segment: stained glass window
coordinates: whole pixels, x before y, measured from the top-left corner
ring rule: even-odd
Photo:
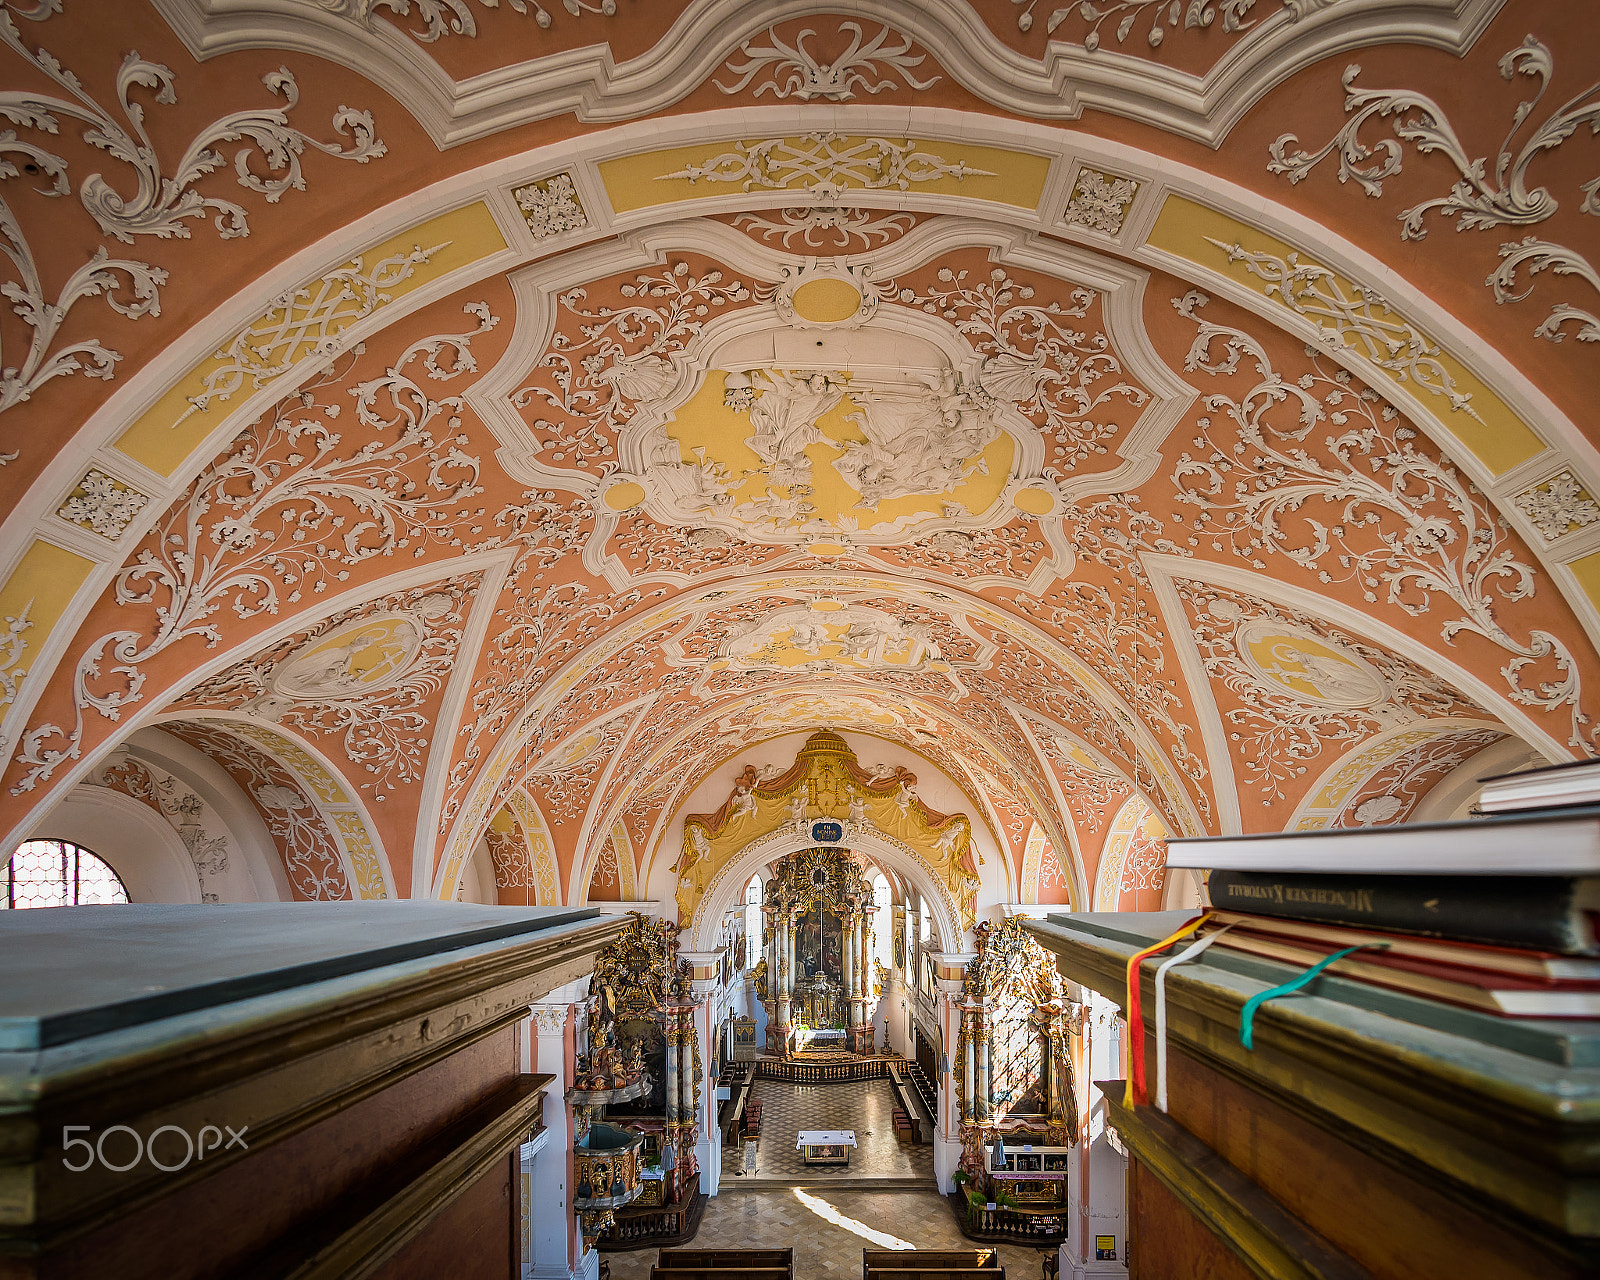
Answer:
[[[73,905],[110,904],[128,903],[129,897],[123,881],[105,861],[89,850],[67,841],[39,839],[22,842],[4,866],[0,866],[0,909],[19,909]]]

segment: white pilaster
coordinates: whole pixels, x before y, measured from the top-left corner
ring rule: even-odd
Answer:
[[[1061,1250],[1061,1275],[1076,1280],[1102,1280],[1113,1277],[1126,1277],[1127,1221],[1126,1198],[1127,1158],[1113,1143],[1107,1129],[1103,1099],[1092,1083],[1086,1091],[1089,1099],[1086,1148],[1069,1168],[1067,1213],[1070,1233]],[[1094,992],[1083,992],[1087,1005],[1084,1018],[1085,1062],[1088,1081],[1120,1078],[1121,1040],[1118,1006]],[[1115,1240],[1116,1260],[1102,1260],[1095,1258],[1097,1236],[1110,1236]]]
[[[528,1186],[526,1200],[529,1216],[523,1232],[522,1280],[594,1280],[598,1275],[598,1254],[583,1249],[581,1233],[571,1204],[572,1140],[571,1112],[564,1095],[572,1080],[574,1004],[584,998],[587,979],[560,988],[532,1007],[525,1064],[529,1070],[555,1076],[547,1088],[543,1111],[545,1137],[523,1161],[523,1174]]]

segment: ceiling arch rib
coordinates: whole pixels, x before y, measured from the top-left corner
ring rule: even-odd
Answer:
[[[719,706],[674,734],[644,760],[625,760],[617,775],[630,779],[626,787],[607,798],[612,813],[627,815],[635,802],[647,805],[648,876],[662,853],[675,847],[668,824],[690,792],[734,759],[777,738],[821,724],[836,731],[845,729],[898,747],[935,768],[957,788],[970,812],[975,811],[975,836],[988,842],[989,851],[1003,859],[1010,852],[996,805],[1002,803],[1018,815],[1049,811],[1024,786],[1015,790],[1006,779],[1020,775],[999,748],[936,703],[828,682],[796,687],[775,699],[756,694]],[[983,777],[1004,779],[994,786],[982,786]],[[684,767],[697,761],[698,773]],[[875,758],[868,764],[888,768]],[[913,773],[924,766],[912,763]]]
[[[1592,610],[1592,606],[1587,605],[1587,597],[1583,597],[1579,594],[1579,601],[1588,615]],[[1287,317],[1285,323],[1293,323],[1294,317]],[[1514,511],[1509,518],[1518,518]],[[1563,586],[1568,586],[1568,582],[1563,581]],[[26,538],[22,544],[22,546],[26,546]],[[1534,542],[1534,547],[1538,547],[1538,542]],[[18,544],[11,544],[11,546],[18,546]]]
[[[630,772],[636,759],[697,774],[767,739],[771,706],[825,721],[824,699],[860,703],[851,731],[880,731],[964,780],[998,841],[1014,901],[1035,823],[1083,893],[1116,805],[1138,796],[1174,831],[1260,829],[1405,805],[1507,729],[1553,756],[1594,751],[1600,541],[1594,446],[1560,409],[1574,403],[1549,342],[1534,358],[1492,326],[1464,282],[1415,279],[1380,229],[1317,209],[1267,164],[1269,127],[1315,141],[1331,134],[1315,105],[1356,42],[1373,46],[1364,84],[1434,83],[1446,47],[1466,78],[1492,68],[1517,5],[1379,2],[1314,12],[1284,5],[1205,45],[1175,28],[1159,56],[1083,45],[1087,20],[1073,9],[1053,41],[1017,28],[1013,5],[866,6],[798,48],[805,3],[712,23],[718,4],[698,0],[637,23],[559,19],[551,54],[582,79],[580,46],[608,31],[615,75],[672,82],[672,111],[580,134],[634,90],[554,107],[529,148],[486,133],[471,148],[419,150],[431,187],[405,192],[374,147],[341,191],[371,215],[307,218],[308,248],[250,204],[260,280],[208,314],[189,281],[171,294],[190,334],[157,360],[135,343],[109,390],[63,375],[39,391],[86,407],[76,439],[26,445],[5,538],[7,825],[21,831],[127,733],[163,714],[226,713],[269,729],[288,714],[359,790],[375,758],[348,716],[404,737],[365,782],[390,796],[372,808],[381,848],[415,893],[446,892],[483,832],[527,786],[545,813],[557,897],[576,901],[620,824],[649,872],[683,788]],[[394,13],[347,17],[273,5],[255,48],[324,23],[428,64],[519,111],[515,68],[471,67],[522,19],[463,0],[479,29],[424,42]],[[453,584],[476,598],[452,613],[448,680],[363,688],[365,652],[340,630],[395,616]],[[878,19],[908,38],[876,47],[895,73],[853,98],[811,89],[833,44]],[[1004,116],[1003,94],[1074,66],[1083,128],[1072,134]],[[1082,112],[1108,67],[1174,93],[1133,125]],[[1333,731],[1263,782],[1239,747],[1265,722]],[[187,37],[242,41],[263,5],[169,0],[162,13],[202,15]],[[364,82],[295,62],[307,122]],[[328,679],[355,684],[283,707],[281,684],[325,642]],[[1173,111],[1185,92],[1205,110],[1213,173]],[[35,590],[49,546],[74,559],[51,600]],[[188,105],[217,75],[173,53]],[[253,365],[238,354],[281,323],[294,335]],[[1342,767],[1353,785],[1342,808],[1309,800]],[[414,126],[378,110],[373,138],[416,139]],[[44,13],[24,28],[26,49],[71,21]],[[1540,161],[1552,192],[1573,161],[1556,145]],[[1384,179],[1403,193],[1427,179],[1413,165]],[[374,556],[417,557],[403,584]],[[997,58],[1023,79],[962,68]],[[1539,234],[1571,232],[1572,201]],[[356,301],[317,311],[339,280]],[[136,333],[173,334],[153,313]]]
[[[822,673],[835,677],[855,673],[887,681],[883,689],[902,699],[908,692],[922,698],[927,692],[899,686],[898,673],[905,671],[915,676],[917,666],[908,667],[903,660],[912,656],[915,649],[900,650],[901,661],[859,660],[839,652],[840,643],[819,633],[810,653],[793,644],[794,625],[782,622],[786,611],[795,612],[791,600],[799,601],[800,619],[813,618],[815,626],[826,629],[836,610],[848,621],[831,625],[834,631],[847,632],[851,629],[844,603],[867,587],[870,598],[883,602],[902,600],[925,608],[929,594],[943,598],[937,608],[948,612],[957,598],[949,593],[910,589],[897,580],[832,576],[799,580],[767,579],[741,585],[737,591],[718,588],[702,594],[700,606],[692,598],[679,604],[671,613],[688,620],[671,623],[665,613],[657,618],[657,631],[663,638],[655,644],[623,646],[630,633],[602,638],[598,644],[612,655],[607,660],[592,652],[569,658],[569,669],[580,673],[581,685],[573,685],[559,705],[554,695],[545,703],[546,711],[536,722],[525,717],[522,731],[543,741],[569,731],[550,728],[544,717],[554,714],[559,725],[563,706],[592,706],[586,690],[601,691],[607,687],[608,673],[620,663],[636,671],[641,663],[659,664],[666,653],[668,669],[676,662],[678,675],[694,676],[694,687],[682,680],[676,703],[664,703],[650,713],[661,723],[669,723],[684,712],[671,709],[678,704],[700,718],[701,729],[717,714],[727,715],[726,711],[705,712],[705,701],[716,696],[704,689],[706,665],[715,665],[722,646],[715,637],[726,634],[730,622],[747,637],[758,627],[783,631],[778,650],[765,641],[771,657],[792,662],[791,675],[813,678]],[[1027,747],[1009,720],[1002,716],[993,720],[989,731],[1011,735],[1014,745],[997,753],[1002,772],[1032,766],[1034,779],[1026,810],[1046,807],[1047,789]],[[992,691],[959,700],[954,710],[956,720],[992,716],[995,693],[1002,699],[1027,696],[1019,683],[1022,676],[1012,675]],[[1026,637],[1061,661],[1066,655],[1060,641],[1051,639],[1041,630],[983,606],[971,615],[982,618],[985,626],[1006,625],[1013,633]],[[1101,678],[1078,665],[1071,669],[1058,668],[1050,689],[1034,690],[1039,697],[1060,698],[1066,684],[1080,673],[1102,689]],[[710,644],[697,630],[696,620],[721,614],[729,618],[720,631],[713,631]],[[510,780],[515,770],[511,763],[513,748],[503,743],[501,749],[506,765],[489,767],[488,775]],[[948,666],[944,656],[960,661],[957,646],[945,637],[937,654],[943,656],[933,666]],[[1114,742],[1123,721],[1103,710],[1097,713]],[[754,674],[782,678],[785,669],[783,661],[768,661]],[[683,635],[697,634],[701,644],[692,661],[686,659]],[[618,771],[619,778],[638,778],[639,763],[628,760]],[[726,614],[732,603],[743,600],[755,605],[754,613]],[[936,675],[930,692],[947,696],[956,689]],[[1137,750],[1130,745],[1118,746],[1131,760],[1137,757]],[[789,686],[787,678],[780,683],[767,685],[773,692]],[[825,596],[814,595],[818,586],[835,588]],[[1131,710],[1123,713],[1127,724],[1136,724]],[[728,686],[728,692],[739,693],[738,683]],[[996,653],[995,645],[985,644],[982,649]],[[1094,706],[1092,699],[1085,699],[1079,705]],[[837,588],[848,585],[854,590],[841,592]],[[891,609],[902,609],[904,604],[890,604]],[[901,636],[901,641],[909,643],[913,637]],[[769,620],[777,616],[779,625]]]

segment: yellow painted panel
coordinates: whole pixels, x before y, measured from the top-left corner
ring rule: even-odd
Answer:
[[[1013,500],[1016,507],[1026,513],[1036,515],[1047,514],[1053,510],[1055,505],[1054,496],[1047,491],[1037,488],[1023,488],[1016,493]]]
[[[270,335],[253,346],[268,346],[268,354],[254,358],[254,367],[269,372],[307,357],[320,343],[370,313],[438,279],[505,249],[507,244],[486,204],[479,201],[408,228],[304,285],[295,295],[289,324],[276,306],[245,328]],[[249,358],[226,354],[236,339],[231,337],[218,351],[193,367],[117,439],[117,449],[163,475],[171,476],[230,409],[257,390]],[[357,290],[342,298],[342,290],[321,288],[336,273],[350,269],[369,273],[389,259],[400,260],[384,273],[375,297],[365,301]],[[433,250],[425,260],[407,264],[403,259],[414,250]],[[236,391],[225,395],[216,388],[234,380],[232,370],[240,370]],[[197,410],[192,401],[211,390],[210,405]]]
[[[623,512],[636,508],[644,501],[647,495],[644,487],[632,482],[623,482],[613,485],[604,492],[603,499],[607,506],[616,511]]]
[[[1293,254],[1300,266],[1313,263],[1312,255],[1234,217],[1175,195],[1168,196],[1147,241],[1152,246],[1225,275],[1285,306],[1272,283],[1251,272],[1244,261],[1230,261],[1227,252],[1208,242],[1208,237],[1228,245],[1238,243],[1247,251],[1270,254],[1288,261]],[[1395,382],[1404,382],[1425,404],[1439,403],[1433,416],[1496,476],[1545,451],[1547,446],[1523,420],[1457,358],[1442,350],[1434,358],[1454,382],[1456,391],[1468,395],[1477,420],[1465,411],[1452,409],[1449,400],[1395,371],[1383,370]],[[1335,273],[1332,281],[1350,298],[1360,294],[1355,283]],[[1337,326],[1333,319],[1313,314],[1304,316],[1329,331]],[[1397,321],[1410,323],[1401,313],[1390,311]],[[1360,344],[1346,334],[1345,345],[1355,347]]]
[[[791,300],[796,314],[802,318],[819,324],[840,322],[855,316],[861,307],[862,293],[847,281],[825,277],[807,282],[796,289]]]
[[[33,659],[43,647],[73,598],[95,567],[94,561],[40,540],[35,540],[0,591],[0,629],[6,630],[19,623],[29,624],[16,633],[17,651],[11,657],[10,674],[18,688]]]
[[[1572,561],[1568,565],[1584,592],[1596,607],[1600,609],[1600,551]]]
[[[760,177],[669,177],[691,167],[707,167],[722,157],[742,157],[766,140],[730,140],[645,152],[602,162],[598,168],[614,210],[619,213],[675,202],[735,194],[743,190],[801,190],[821,184],[852,190],[902,190],[899,180],[889,181],[884,172],[884,142],[898,148],[910,145],[923,160],[904,169],[905,190],[928,194],[952,195],[1032,209],[1038,205],[1051,160],[1045,156],[963,142],[897,138],[834,137],[826,147],[813,137],[778,139],[777,162],[764,162]],[[926,176],[959,163],[969,170],[964,176]],[[823,161],[782,163],[787,156],[824,156]],[[737,159],[723,164],[720,171],[733,174],[740,167]],[[835,158],[853,156],[853,162],[838,163]]]

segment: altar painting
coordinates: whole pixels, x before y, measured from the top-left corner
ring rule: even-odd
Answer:
[[[1035,997],[1032,991],[1013,985],[1002,989],[991,1018],[991,1040],[993,1060],[992,1100],[997,1119],[1046,1116],[1048,1112],[1046,1085],[1048,1081],[1047,1038],[1035,1016]]]
[[[795,921],[796,982],[794,988],[797,1011],[802,1021],[812,1028],[834,1028],[843,1026],[843,977],[842,954],[843,922],[836,912],[825,907],[814,906]]]
[[[820,912],[814,908],[797,920],[795,940],[797,976],[806,980],[813,980],[821,974],[836,983],[841,982],[843,974],[842,959],[843,924],[835,911],[825,907]]]
[[[611,1104],[607,1110],[613,1118],[652,1116],[658,1117],[663,1114],[665,1106],[665,1047],[661,1024],[650,1018],[618,1019],[616,1026],[616,1040],[625,1055],[631,1055],[637,1042],[639,1049],[639,1058],[643,1065],[642,1076],[646,1088],[637,1098]]]

